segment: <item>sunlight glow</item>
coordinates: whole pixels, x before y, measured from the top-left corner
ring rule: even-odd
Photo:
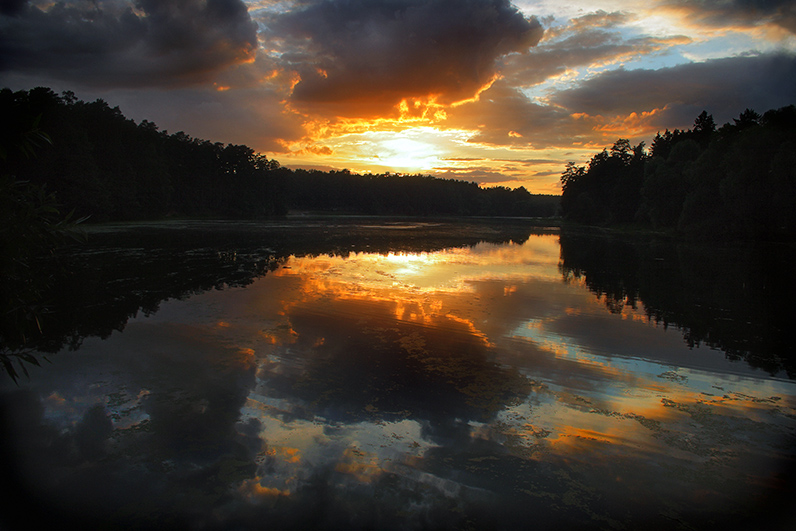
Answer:
[[[396,138],[381,141],[376,144],[376,154],[373,158],[386,166],[398,168],[406,168],[417,167],[423,169],[427,169],[438,163],[440,153],[438,148],[431,144],[408,138]]]
[[[369,128],[363,121],[356,124],[348,124],[352,131],[337,135],[339,124],[334,126],[330,125],[318,131],[316,138],[324,143],[326,151],[321,158],[315,157],[316,164],[320,159],[329,164],[341,164],[354,171],[379,173],[387,171],[405,173],[428,172],[442,165],[445,158],[458,153],[474,133],[469,131],[452,129],[444,130],[428,126],[406,128],[401,131],[392,130],[394,125],[386,121]],[[308,148],[294,152],[294,160],[289,164],[299,164],[303,160],[309,160]]]

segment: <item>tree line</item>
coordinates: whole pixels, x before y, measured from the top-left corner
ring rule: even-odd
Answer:
[[[748,108],[731,122],[717,128],[712,116],[704,110],[696,119],[692,129],[668,131],[657,134],[647,153],[644,141],[633,147],[627,139],[618,139],[612,147],[594,155],[585,167],[569,162],[561,177],[562,189],[561,206],[564,219],[594,225],[639,224],[657,229],[672,230],[694,237],[761,239],[796,239],[796,106],[792,105],[760,114]]]
[[[64,210],[94,221],[156,219],[171,216],[252,219],[285,215],[291,209],[363,214],[419,215],[554,216],[558,208],[558,196],[530,194],[525,188],[481,188],[475,183],[435,178],[422,175],[359,175],[346,171],[291,170],[243,145],[224,144],[193,138],[183,132],[168,134],[146,119],[137,124],[101,99],[86,103],[67,91],[59,95],[48,88],[40,87],[25,91],[0,90],[0,108],[4,125],[0,141],[2,172],[53,192]],[[18,139],[35,130],[41,133],[28,149],[14,149]]]
[[[74,211],[77,216],[88,216],[91,221],[150,219],[174,215],[190,216],[257,217],[279,214],[283,208],[274,183],[266,177],[277,165],[246,146],[220,144],[193,138],[181,132],[169,135],[147,119],[138,124],[123,116],[118,107],[110,107],[105,101],[83,102],[69,91],[57,96],[51,89],[41,87],[26,91],[0,90],[0,108],[5,120],[3,145],[12,146],[5,158],[2,173],[47,189],[55,195],[63,210]],[[13,148],[14,141],[34,126],[47,137],[47,142],[39,141],[34,154]]]
[[[443,179],[425,175],[374,174],[354,174],[347,170],[326,172],[311,170],[287,170],[280,168],[276,173],[286,193],[286,203],[295,209],[313,211],[334,211],[378,215],[432,216],[436,215],[455,216],[479,216],[552,217],[558,213],[559,196],[531,194],[523,187],[512,189],[500,186],[481,188],[477,183],[458,180]]]

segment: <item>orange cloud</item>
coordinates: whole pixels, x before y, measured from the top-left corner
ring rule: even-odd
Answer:
[[[363,452],[357,448],[349,447],[344,452],[341,460],[335,467],[335,471],[340,473],[354,476],[359,481],[363,483],[370,483],[380,475],[383,471],[379,464],[378,457],[374,455],[370,455]]]
[[[594,123],[593,130],[603,133],[604,138],[609,139],[614,139],[619,136],[634,138],[653,135],[661,128],[656,121],[660,116],[662,112],[666,111],[666,107],[658,109],[652,109],[651,111],[633,112],[624,116],[621,115],[607,118],[600,116],[589,116],[585,114],[581,114],[580,118]]]
[[[289,490],[284,490],[277,488],[262,486],[260,478],[252,478],[254,479],[244,480],[238,488],[238,491],[245,496],[249,498],[274,498],[288,496],[291,494]]]
[[[277,449],[278,453],[281,454],[287,463],[297,463],[301,461],[300,451],[298,448],[282,447]]]
[[[273,15],[267,36],[278,46],[302,51],[291,55],[291,66],[301,77],[291,94],[291,104],[305,113],[338,116],[375,117],[390,111],[404,99],[433,97],[446,104],[476,97],[495,77],[497,59],[507,53],[526,50],[537,43],[544,32],[536,18],[527,19],[508,2],[461,0],[453,12],[447,2],[431,0],[421,3],[401,0],[387,4],[361,1],[347,2],[331,0],[325,2],[309,3],[294,11]]]

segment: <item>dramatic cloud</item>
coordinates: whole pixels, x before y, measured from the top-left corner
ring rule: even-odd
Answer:
[[[307,4],[301,9],[275,16],[267,22],[269,39],[279,43],[283,64],[297,72],[300,78],[293,91],[293,101],[298,104],[336,104],[342,110],[345,104],[356,103],[356,109],[347,112],[368,112],[389,109],[406,98],[437,99],[444,104],[470,98],[494,79],[496,59],[511,52],[522,52],[538,43],[544,31],[536,18],[527,19],[506,0],[388,0],[383,2],[326,0]]]
[[[0,18],[0,71],[13,71],[34,74],[45,72],[50,76],[92,86],[160,86],[181,85],[208,80],[215,72],[234,64],[253,60],[257,45],[256,28],[242,0],[138,0],[134,2],[121,0],[107,0],[91,2],[65,2],[39,7],[37,2],[3,1]]]
[[[451,110],[446,124],[458,127],[477,126],[477,133],[469,142],[494,146],[511,146],[515,149],[566,146],[573,148],[594,148],[609,144],[620,137],[649,141],[654,134],[665,129],[689,128],[701,110],[708,110],[719,124],[730,121],[749,106],[762,112],[796,102],[796,56],[788,54],[764,55],[718,59],[700,63],[689,63],[662,69],[609,70],[578,83],[572,88],[559,90],[551,94],[545,103],[535,102],[508,80],[498,81],[476,101]]]
[[[694,119],[703,109],[712,113],[718,124],[728,121],[749,106],[763,111],[787,105],[796,101],[796,56],[788,54],[771,54],[754,56],[725,58],[655,70],[645,69],[608,71],[587,81],[577,88],[558,92],[553,99],[555,103],[575,113],[611,115],[625,115],[666,108],[659,123],[661,127],[681,127],[692,124]]]
[[[449,111],[447,124],[463,128],[477,124],[479,132],[470,140],[475,143],[499,146],[546,148],[568,144],[579,148],[598,145],[617,135],[616,128],[629,125],[632,130],[625,135],[650,131],[650,114],[628,118],[624,114],[619,125],[613,115],[607,124],[604,117],[591,118],[589,109],[573,109],[555,100],[556,91],[542,99],[532,99],[523,89],[556,81],[560,91],[573,83],[588,84],[588,80],[578,79],[578,68],[599,68],[664,52],[673,46],[691,43],[690,38],[683,36],[655,37],[646,36],[627,38],[616,28],[636,18],[626,13],[610,13],[599,11],[569,20],[566,24],[545,30],[544,40],[524,54],[510,54],[500,61],[501,79],[481,94],[479,100]],[[557,105],[549,105],[551,98]]]

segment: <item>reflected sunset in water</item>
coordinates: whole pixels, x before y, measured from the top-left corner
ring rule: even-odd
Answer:
[[[92,420],[105,427],[93,436],[98,455],[83,458],[90,468],[51,479],[46,464],[59,462],[54,448],[37,448],[27,474],[43,481],[41,498],[56,497],[52,488],[75,487],[88,477],[101,476],[99,499],[111,499],[133,483],[139,485],[121,506],[136,524],[163,517],[164,505],[187,495],[176,514],[194,526],[226,527],[268,520],[276,529],[301,525],[387,528],[485,526],[516,528],[533,518],[541,528],[650,526],[664,529],[674,521],[699,526],[746,519],[762,509],[781,519],[779,504],[789,492],[796,413],[796,388],[791,380],[730,360],[719,349],[689,347],[679,330],[656,323],[640,300],[611,311],[604,295],[563,270],[559,234],[539,233],[521,242],[487,243],[431,251],[351,252],[287,255],[248,286],[214,290],[164,302],[156,313],[132,319],[109,339],[86,338],[78,353],[59,355],[19,391],[42,408],[27,430],[78,432]],[[79,508],[93,507],[97,499],[71,496]],[[213,516],[195,508],[199,499],[206,499]],[[205,476],[199,488],[185,490],[198,474]],[[134,507],[143,502],[151,508],[143,516]],[[153,501],[156,492],[167,492],[162,501]]]
[[[650,321],[641,305],[611,315],[602,298],[585,289],[582,282],[561,282],[558,235],[535,235],[522,244],[479,244],[473,247],[421,253],[361,253],[291,257],[279,269],[239,295],[229,312],[240,320],[240,331],[227,331],[255,350],[258,361],[257,385],[246,401],[243,417],[259,421],[264,442],[297,449],[294,455],[276,449],[268,461],[280,473],[257,476],[264,494],[284,496],[312,478],[321,463],[333,470],[340,485],[373,485],[384,474],[456,497],[484,481],[522,490],[532,499],[540,499],[532,477],[513,469],[519,459],[527,466],[550,464],[572,468],[567,479],[543,496],[565,496],[589,474],[606,474],[593,496],[620,505],[630,496],[641,515],[664,496],[674,507],[702,496],[701,512],[725,511],[744,490],[739,480],[772,488],[778,481],[779,468],[761,466],[793,435],[794,389],[790,382],[759,378],[746,368],[725,362],[720,351],[688,349],[680,335]],[[598,510],[591,517],[603,520]]]

